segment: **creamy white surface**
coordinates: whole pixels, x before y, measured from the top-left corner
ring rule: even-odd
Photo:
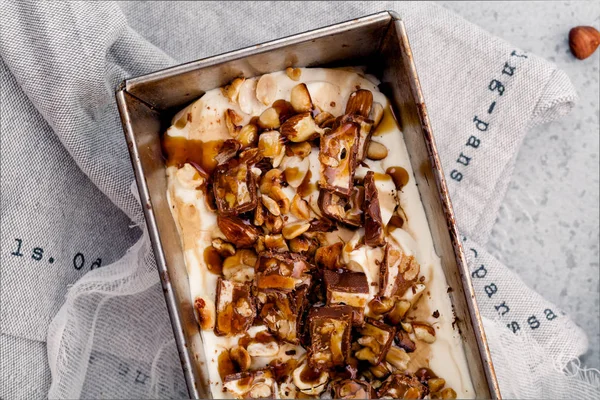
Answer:
[[[414,255],[421,267],[420,275],[425,276],[429,295],[425,294],[418,304],[426,301],[430,310],[439,310],[439,318],[429,317],[426,321],[436,328],[436,342],[430,345],[429,367],[447,382],[446,387],[451,387],[457,392],[458,398],[469,398],[474,396],[462,343],[458,332],[452,328],[453,314],[447,291],[447,285],[439,258],[435,252],[429,228],[414,178],[403,136],[396,124],[391,124],[391,129],[380,131],[371,139],[386,145],[390,154],[381,161],[364,160],[372,171],[384,173],[388,167],[397,166],[405,168],[410,174],[409,182],[397,196],[408,218],[403,228],[394,230],[390,238],[407,254]],[[177,203],[196,208],[191,223],[197,233],[193,240],[183,237],[186,265],[189,275],[192,301],[199,296],[214,307],[217,276],[208,271],[203,258],[204,249],[210,245],[213,237],[223,237],[216,225],[216,216],[206,208],[202,192],[194,188],[198,185],[189,182],[191,174],[178,172],[176,167],[172,166],[167,169],[169,185],[168,196],[180,233],[184,230],[178,214]],[[240,91],[239,97],[243,107],[228,100],[219,89],[212,90],[175,116],[173,122],[189,111],[194,118],[182,128],[170,127],[166,134],[172,136],[180,136],[190,139],[213,140],[230,138],[222,116],[228,107],[243,115],[243,124],[248,123],[252,115],[258,115],[268,107],[259,102],[253,94],[257,82],[255,78],[245,80]],[[283,71],[271,74],[278,86],[275,98],[289,100],[291,89],[300,82],[306,83],[314,104],[336,116],[343,114],[349,94],[356,89],[356,85],[372,91],[374,100],[387,108],[390,102],[376,88],[377,80],[372,77],[363,78],[354,72],[346,70],[302,69],[300,81],[291,80]],[[218,398],[224,397],[217,361],[220,352],[237,344],[238,337],[219,337],[211,330],[202,331],[213,395]],[[383,257],[382,249],[363,246],[350,254],[345,261],[354,261],[348,268],[363,270],[369,283],[371,299],[378,289],[370,284],[379,280],[378,268],[373,261]],[[386,223],[392,215],[396,200],[390,195],[381,199],[382,217]],[[318,151],[314,148],[308,159],[313,183],[319,179]],[[318,191],[306,198],[315,214],[320,214],[317,204]],[[385,188],[383,194],[395,191],[391,180],[377,182],[378,189]],[[337,236],[347,240],[353,236],[352,231],[330,233],[330,238],[336,240]],[[285,191],[290,200],[296,192],[288,186]],[[354,236],[355,240],[365,232],[360,228]],[[367,172],[362,167],[357,170],[357,176]],[[269,361],[256,359],[258,365]],[[424,346],[424,342],[417,342],[417,347]],[[300,355],[304,350],[296,345]],[[258,327],[253,327],[250,332],[256,332]],[[252,112],[251,116],[243,111]]]

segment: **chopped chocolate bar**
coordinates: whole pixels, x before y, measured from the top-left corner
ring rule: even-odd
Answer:
[[[301,319],[305,305],[306,305],[308,286],[302,286],[293,292],[278,290],[259,291],[257,297],[260,309],[259,317],[265,324],[271,333],[280,339],[295,344],[299,342],[299,330],[301,323]]]
[[[369,171],[364,178],[365,198],[364,204],[365,208],[364,222],[365,234],[365,243],[370,246],[374,247],[381,246],[385,243],[383,224],[377,190],[373,171]]]
[[[269,369],[264,369],[262,370],[250,371],[227,375],[223,381],[224,390],[232,393],[239,398],[249,398],[253,399],[266,398],[275,398],[275,390],[274,388],[275,380],[272,373]]]
[[[318,202],[320,208],[325,215],[335,220],[354,227],[358,227],[362,226],[363,215],[364,187],[360,186],[354,186],[349,197],[342,196],[330,191],[321,189]]]
[[[389,243],[386,246],[384,259],[380,267],[380,287],[379,296],[390,298],[396,295],[401,296],[418,281],[418,275],[420,271],[420,267],[414,257],[406,255]]]
[[[327,305],[344,304],[353,307],[353,325],[362,325],[364,322],[364,309],[367,303],[369,291],[368,282],[365,274],[357,272],[337,272],[329,270],[323,271],[327,297]]]
[[[310,284],[311,275],[309,274],[310,266],[304,257],[298,254],[292,253],[267,251],[260,254],[255,269],[255,279],[257,290],[266,290],[273,289],[290,291],[304,284]]]
[[[373,124],[373,121],[366,118],[360,115],[354,114],[347,114],[342,120],[342,122],[352,122],[359,126],[359,141],[357,151],[356,161],[357,165],[361,163],[365,158],[367,154],[367,151],[371,136]]]
[[[338,399],[366,399],[368,400],[374,398],[372,391],[373,390],[371,386],[368,382],[351,379],[345,379],[347,380],[338,381],[333,384],[333,390],[334,394],[333,398]]]
[[[385,397],[388,398],[400,399],[404,398],[421,399],[425,397],[428,393],[427,387],[420,382],[416,377],[412,377],[397,373],[396,373],[389,376],[378,391],[378,396],[381,398]]]
[[[309,366],[316,368],[330,368],[337,366],[344,365],[349,355],[352,323],[352,308],[349,306],[326,306],[311,309],[308,318],[309,322],[311,343],[309,351]]]
[[[344,123],[331,132],[326,134],[321,137],[319,158],[321,165],[321,174],[319,182],[321,188],[335,192],[345,196],[349,196],[352,190],[358,144],[358,133],[359,127],[353,123]]]
[[[237,215],[254,209],[257,205],[257,194],[255,177],[247,163],[243,163],[234,160],[218,166],[214,172],[213,191],[214,195],[220,215],[227,216]]]
[[[256,315],[256,309],[251,297],[249,285],[230,281],[219,278],[217,283],[216,306],[217,319],[214,330],[216,335],[223,336],[228,336],[246,332],[251,325]]]
[[[368,361],[373,365],[377,365],[383,360],[389,349],[394,339],[395,332],[395,328],[378,321],[366,317],[364,325],[356,330],[361,336],[358,340],[358,343],[363,347],[354,354],[359,359]]]

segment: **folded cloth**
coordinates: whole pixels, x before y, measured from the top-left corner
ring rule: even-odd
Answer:
[[[47,390],[50,398],[97,398],[183,397],[187,395],[152,252],[146,235],[129,225],[144,227],[143,218],[114,99],[114,88],[123,79],[188,61],[387,9],[398,11],[405,22],[461,232],[465,235],[465,245],[502,392],[505,397],[598,397],[598,371],[582,375],[572,361],[588,347],[585,335],[572,321],[530,289],[485,251],[484,247],[511,176],[515,155],[529,126],[559,117],[569,111],[577,97],[566,75],[550,63],[514,47],[437,6],[426,3],[351,3],[263,2],[193,3],[155,2],[43,2],[0,0],[3,18],[0,28],[0,101],[2,229],[0,263],[0,370],[11,372],[0,374],[0,398],[45,397]],[[42,357],[46,339],[48,363]]]

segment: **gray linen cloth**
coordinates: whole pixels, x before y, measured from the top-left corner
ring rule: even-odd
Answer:
[[[514,158],[528,127],[560,117],[569,111],[577,97],[566,75],[550,63],[514,47],[435,5],[424,3],[359,2],[355,3],[212,2],[196,3],[152,2],[43,2],[0,0],[2,19],[0,26],[1,241],[0,264],[0,398],[94,398],[183,397],[187,396],[153,257],[143,231],[144,223],[133,183],[133,175],[114,99],[114,88],[124,78],[387,9],[398,11],[405,21],[419,74],[468,257],[500,384],[505,397],[590,397],[598,394],[598,371],[581,371],[573,361],[587,349],[587,339],[568,317],[523,284],[516,276],[487,253],[484,248],[511,176]]]

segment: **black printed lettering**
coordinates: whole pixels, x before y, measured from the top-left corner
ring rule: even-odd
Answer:
[[[490,283],[490,285],[485,286],[484,289],[489,298],[491,298],[498,290],[497,286],[493,283]]]
[[[493,111],[496,105],[496,101],[495,101],[491,103],[488,109],[488,114],[491,114]]]
[[[503,316],[510,311],[510,308],[505,304],[507,303],[503,302],[497,306],[493,306],[500,315],[501,316]]]
[[[527,56],[523,54],[521,55],[517,54],[516,50],[513,50],[512,54],[511,52],[511,56],[522,58],[528,58]]]
[[[545,317],[546,315],[547,320],[552,320],[558,317],[557,316],[551,309],[545,309],[544,311]]]
[[[99,258],[91,264],[90,269],[91,270],[93,270],[95,268],[100,268],[101,266],[101,259]]]
[[[32,258],[37,261],[40,261],[43,257],[43,249],[41,248],[34,248],[32,251]]]
[[[505,88],[503,84],[499,81],[495,79],[491,81],[488,87],[490,91],[499,91],[497,92],[501,95],[503,95]]]
[[[461,152],[458,159],[457,158],[456,162],[466,166],[468,166],[470,162],[471,158],[466,156]]]
[[[82,253],[77,253],[73,259],[73,265],[76,270],[80,270],[84,265],[85,259]]]
[[[513,76],[516,67],[512,67],[507,63],[509,62],[505,62],[504,69],[503,67],[502,74],[504,74],[509,76]]]
[[[474,148],[478,148],[480,144],[480,139],[474,136],[470,136],[466,143],[467,146],[470,146]]]
[[[127,364],[119,363],[118,370],[119,375],[120,375],[124,376],[128,374],[129,370],[129,366]]]
[[[529,325],[532,330],[536,329],[540,327],[540,323],[535,316],[530,316],[527,321]]]
[[[519,324],[515,321],[511,322],[512,323],[507,324],[507,327],[513,331],[513,333],[515,333],[520,330],[520,328]]]
[[[450,177],[458,182],[459,182],[462,180],[463,176],[463,174],[456,170],[452,170],[450,174]]]
[[[11,255],[18,256],[23,256],[23,254],[19,251],[21,250],[22,240],[20,239],[15,238],[15,242],[16,240],[18,244],[17,247],[17,248],[13,253],[12,251]]]
[[[474,123],[475,121],[476,128],[481,131],[487,131],[489,123],[487,123],[481,120],[480,120],[476,115],[473,120]]]
[[[478,256],[478,252],[473,248],[468,249],[474,253],[474,257],[477,258]]]
[[[146,380],[150,377],[148,375],[139,370],[136,370],[137,374],[136,378],[135,379],[135,383],[138,383],[145,384]]]
[[[484,265],[482,264],[477,270],[473,271],[471,275],[472,275],[473,278],[483,278],[487,275],[487,271]]]

